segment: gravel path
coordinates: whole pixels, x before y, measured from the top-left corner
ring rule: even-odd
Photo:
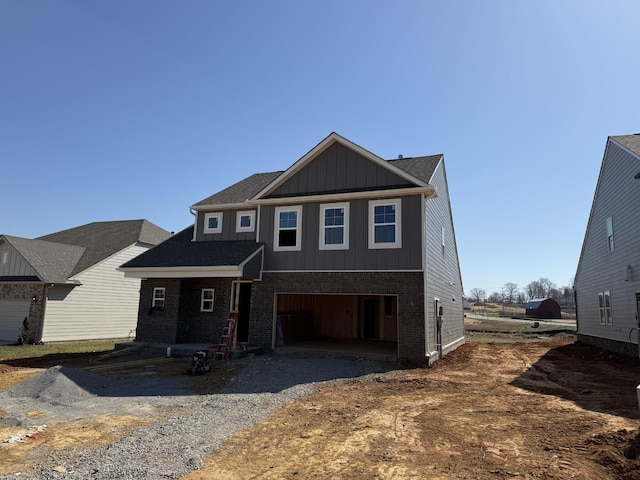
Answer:
[[[136,380],[134,385],[130,380],[113,380],[72,369],[45,372],[50,376],[31,383],[25,382],[0,394],[0,401],[4,410],[16,418],[36,406],[50,418],[63,418],[68,419],[107,413],[139,412],[164,406],[179,405],[183,407],[180,415],[135,431],[109,445],[99,448],[80,447],[65,451],[53,452],[32,471],[22,472],[18,478],[27,479],[155,479],[178,478],[202,466],[206,455],[236,431],[250,427],[286,403],[311,393],[316,383],[362,376],[386,371],[385,366],[376,362],[334,358],[293,358],[273,356],[262,356],[237,360],[246,367],[226,385],[221,393],[210,395],[188,395],[177,380]],[[66,473],[58,473],[52,469],[57,466],[64,466]],[[1,478],[17,478],[13,475]]]

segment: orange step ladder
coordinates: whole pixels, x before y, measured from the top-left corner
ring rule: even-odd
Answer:
[[[238,316],[238,311],[231,311],[228,319],[225,324],[220,340],[214,352],[216,358],[219,358],[223,360],[228,360],[234,343]]]

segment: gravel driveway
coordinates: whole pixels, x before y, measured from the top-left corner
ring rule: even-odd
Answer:
[[[35,410],[45,412],[39,423],[101,415],[129,413],[139,415],[169,406],[180,406],[180,414],[155,424],[139,429],[107,446],[96,448],[77,447],[73,449],[53,452],[33,470],[21,472],[20,479],[155,479],[178,478],[202,466],[206,455],[236,431],[252,426],[284,404],[311,393],[316,383],[357,377],[386,371],[389,367],[376,362],[337,358],[294,358],[275,356],[262,356],[236,360],[246,367],[230,380],[220,393],[209,395],[193,395],[186,390],[179,378],[146,380],[110,379],[67,367],[56,367],[0,393],[0,400],[6,417],[29,423],[24,412]],[[57,466],[65,466],[67,473],[58,473],[52,469]]]

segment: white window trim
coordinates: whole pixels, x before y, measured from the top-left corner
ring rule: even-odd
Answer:
[[[368,245],[369,249],[385,249],[402,248],[402,240],[401,233],[402,229],[401,214],[401,201],[400,197],[395,199],[373,200],[369,201],[369,232]],[[396,209],[395,228],[395,242],[391,243],[375,243],[375,234],[374,211],[376,206],[380,206],[383,205],[395,205]]]
[[[213,289],[208,288],[204,288],[202,289],[201,298],[201,304],[200,311],[203,312],[213,312],[215,300],[215,290]],[[211,302],[211,308],[205,308],[205,302]],[[211,298],[205,298],[205,293],[207,292],[211,292]]]
[[[222,233],[223,213],[221,212],[214,212],[205,214],[204,219],[204,227],[203,232],[206,234]],[[208,228],[209,218],[218,218],[218,228]]]
[[[319,250],[349,250],[349,202],[340,202],[342,203],[320,204],[319,227]],[[343,239],[343,243],[339,244],[325,244],[325,231],[326,225],[324,225],[325,215],[325,211],[328,209],[337,209],[341,207],[344,211]]]
[[[152,300],[152,307],[163,308],[164,308],[166,299],[166,288],[164,287],[154,287],[153,291]],[[162,298],[156,297],[156,292],[162,292]],[[161,305],[157,305],[157,301],[161,301],[162,303]]]
[[[245,232],[255,232],[255,217],[256,213],[254,209],[250,211],[238,211],[236,214],[236,233]],[[241,218],[244,216],[250,216],[250,225],[247,227],[241,227]]]
[[[274,214],[274,236],[273,251],[301,251],[302,213],[302,205],[296,206],[276,207]],[[281,212],[285,212],[288,211],[297,211],[296,236],[296,246],[286,246],[282,247],[278,245],[279,235],[280,230],[279,223],[279,216]]]
[[[612,325],[612,318],[611,295],[610,291],[604,291],[598,293],[598,302],[600,322],[601,325]],[[609,305],[607,307],[607,299]]]

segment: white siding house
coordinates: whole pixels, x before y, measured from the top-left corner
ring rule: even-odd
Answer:
[[[609,137],[606,146],[588,223],[575,280],[577,311],[577,331],[579,341],[592,344],[606,349],[634,356],[638,355],[640,298],[640,135]]]
[[[15,343],[22,332],[23,321],[27,317],[30,342],[41,342],[131,337],[135,335],[140,287],[140,279],[125,278],[117,268],[123,263],[129,261],[170,237],[170,233],[144,220],[96,222],[34,239],[0,235],[0,342]]]

